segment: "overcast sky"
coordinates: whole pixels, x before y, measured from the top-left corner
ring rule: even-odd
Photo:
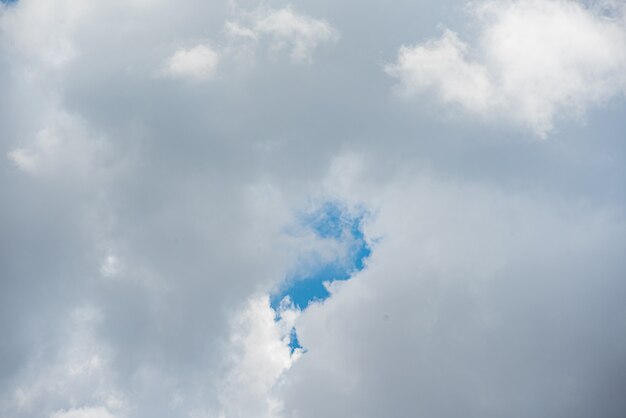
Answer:
[[[626,5],[623,0],[368,0],[264,0],[1,0],[0,11],[0,416],[10,418],[589,418],[623,418],[626,414]]]

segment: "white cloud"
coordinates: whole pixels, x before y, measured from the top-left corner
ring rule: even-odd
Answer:
[[[276,51],[287,50],[293,62],[310,62],[314,51],[323,44],[335,42],[339,37],[339,32],[324,20],[313,18],[297,12],[291,6],[277,10],[266,8],[260,8],[253,12],[242,12],[240,20],[230,21],[225,24],[226,31],[231,37],[245,41],[257,42],[265,39],[269,44],[271,50]]]
[[[407,94],[415,94],[426,88],[434,88],[440,95],[442,100],[447,103],[459,103],[470,109],[474,109],[479,112],[487,110],[492,99],[492,89],[486,68],[476,63],[467,62],[468,46],[462,42],[454,32],[446,31],[441,39],[430,41],[424,44],[413,47],[401,47],[397,62],[385,69],[389,74],[400,79]]]
[[[182,48],[175,51],[173,55],[169,57],[162,71],[165,74],[175,78],[189,79],[195,81],[206,81],[214,76],[219,62],[219,53],[209,46],[200,44],[190,48]]]
[[[402,91],[410,95],[430,89],[443,104],[459,106],[468,113],[491,119],[506,119],[525,126],[543,138],[552,130],[555,120],[582,115],[588,108],[622,93],[626,87],[626,25],[622,12],[610,18],[596,8],[586,7],[576,2],[563,0],[525,0],[521,1],[484,1],[469,5],[480,26],[478,38],[472,46],[464,42],[455,33],[447,29],[441,38],[412,46],[404,46],[400,49],[397,61],[385,67],[386,72],[400,81]]]
[[[270,306],[268,296],[256,296],[249,299],[245,308],[238,313],[232,323],[232,332],[230,344],[227,349],[229,357],[229,370],[220,385],[221,414],[226,417],[236,417],[240,416],[272,418],[278,416],[282,407],[280,400],[274,396],[273,391],[283,375],[301,355],[301,350],[297,349],[292,355],[289,345],[289,333],[297,317],[297,311],[287,310],[280,321],[275,320],[275,312]]]

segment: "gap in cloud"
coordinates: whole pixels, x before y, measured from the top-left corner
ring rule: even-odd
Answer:
[[[276,314],[276,321],[280,321],[283,313],[286,309],[304,310],[312,303],[326,300],[330,295],[326,284],[336,281],[346,281],[365,267],[365,261],[371,254],[371,249],[366,240],[362,228],[365,211],[360,211],[356,214],[350,213],[347,208],[335,202],[327,202],[318,209],[312,212],[304,214],[300,218],[301,225],[313,232],[318,239],[335,245],[339,250],[337,254],[329,259],[318,260],[314,266],[309,266],[286,277],[281,288],[270,296],[270,305]],[[292,353],[298,349],[303,349],[298,340],[295,327],[291,327],[289,339],[289,345]]]
[[[282,301],[287,297],[292,304],[300,310],[306,309],[311,302],[324,300],[330,296],[325,283],[340,280],[347,280],[355,273],[363,269],[365,261],[371,254],[371,250],[362,231],[362,224],[365,213],[361,211],[356,215],[349,213],[346,208],[335,202],[327,202],[319,209],[311,213],[304,214],[300,219],[302,225],[314,232],[319,239],[333,241],[338,244],[345,252],[330,260],[307,269],[305,273],[297,272],[287,277],[279,291],[271,295],[271,307],[277,311]]]
[[[292,356],[296,350],[301,350],[302,352],[306,352],[299,342],[297,335],[297,333],[295,327],[292,327],[290,331],[289,340],[289,342],[290,352]]]

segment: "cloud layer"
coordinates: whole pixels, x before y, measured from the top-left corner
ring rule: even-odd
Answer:
[[[626,151],[623,88],[623,15],[620,3],[590,6],[579,2],[479,2],[462,8],[456,0],[384,4],[305,0],[301,2],[118,0],[103,2],[23,0],[0,6],[0,232],[0,415],[18,418],[245,418],[426,416],[515,417],[623,417],[626,343],[624,264]],[[292,279],[313,275],[317,284],[345,277],[325,286],[323,297],[301,310],[271,300]],[[394,61],[400,44],[431,38],[441,21],[451,28],[468,28],[403,50],[398,61],[382,70],[380,63]],[[395,76],[412,101],[399,100],[388,72]],[[475,114],[488,121],[504,119],[497,127],[475,121]],[[460,108],[472,118],[448,118]],[[293,343],[294,327],[303,350]],[[585,111],[586,124],[575,120]]]

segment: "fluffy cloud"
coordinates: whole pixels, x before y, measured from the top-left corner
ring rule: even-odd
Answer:
[[[563,0],[536,1],[526,0],[520,2],[506,1],[502,2],[484,1],[469,5],[479,25],[479,34],[472,45],[462,41],[456,33],[446,30],[441,38],[412,46],[404,46],[400,49],[397,61],[386,66],[386,72],[400,81],[402,91],[410,95],[427,90],[433,91],[436,97],[445,104],[458,106],[469,113],[490,119],[508,119],[525,126],[544,138],[553,128],[555,120],[584,114],[587,109],[624,92],[626,87],[626,19],[618,8],[613,15],[607,15],[606,9],[582,5],[576,2]]]
[[[282,402],[273,394],[284,374],[301,355],[301,350],[297,349],[292,353],[289,345],[289,333],[298,315],[297,311],[285,311],[281,320],[276,321],[276,312],[270,308],[268,295],[250,297],[243,310],[237,314],[232,323],[232,332],[226,358],[227,371],[219,386],[221,411],[221,416],[228,417],[235,416],[276,417],[282,414]]]

